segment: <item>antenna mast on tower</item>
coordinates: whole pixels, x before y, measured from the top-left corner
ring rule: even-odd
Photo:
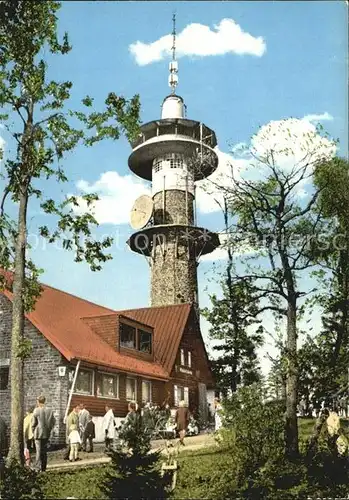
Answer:
[[[175,94],[175,91],[178,84],[178,63],[176,59],[176,16],[174,12],[172,19],[173,23],[172,39],[173,41],[171,51],[172,49],[172,60],[169,65],[170,74],[169,77],[169,85],[171,88],[172,94]]]

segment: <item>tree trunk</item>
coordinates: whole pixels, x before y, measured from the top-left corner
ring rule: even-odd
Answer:
[[[231,387],[232,394],[236,394],[235,393],[237,390],[237,368],[236,363],[233,363],[231,366]]]
[[[335,381],[336,371],[336,366],[343,343],[348,340],[348,332],[349,302],[349,249],[349,237],[348,230],[344,230],[345,234],[346,249],[340,251],[338,269],[338,284],[340,293],[341,301],[340,311],[341,315],[339,328],[337,332],[334,349],[332,356],[331,362],[333,377]]]
[[[11,420],[10,443],[8,458],[8,462],[15,461],[19,463],[23,463],[23,420],[24,416],[23,399],[24,394],[23,379],[23,362],[22,358],[18,356],[18,348],[23,338],[24,330],[24,304],[23,295],[25,272],[26,236],[26,224],[28,197],[27,188],[22,186],[22,190],[19,200],[18,225],[18,235],[16,241],[14,270],[13,293],[12,327],[11,336],[11,368],[10,372],[11,388]]]
[[[285,438],[285,452],[288,457],[294,457],[299,454],[298,443],[297,401],[297,383],[298,379],[297,366],[297,333],[296,310],[296,299],[293,298],[289,301],[287,313],[287,358],[288,364],[286,384],[286,415]]]

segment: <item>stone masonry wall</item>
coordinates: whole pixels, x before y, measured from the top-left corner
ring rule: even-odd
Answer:
[[[190,241],[182,237],[181,232],[186,231],[184,226],[182,231],[167,230],[159,237],[159,241],[153,252],[151,263],[151,306],[158,306],[197,301],[197,273],[195,257],[190,249]],[[154,225],[163,224],[177,224],[191,227],[194,223],[194,196],[189,192],[186,200],[186,192],[179,190],[167,190],[165,194],[165,221],[163,215],[163,192],[157,193],[154,197]],[[186,209],[186,201],[188,201],[188,209]]]
[[[31,355],[24,363],[24,404],[25,412],[31,405],[35,406],[37,397],[42,394],[46,396],[47,406],[53,409],[56,420],[56,424],[52,434],[51,442],[56,444],[65,442],[65,426],[63,423],[63,419],[68,396],[68,376],[62,377],[58,376],[58,366],[62,365],[66,363],[57,349],[51,345],[37,329],[27,320],[25,322],[25,336],[32,341],[33,350]],[[0,293],[0,358],[4,359],[10,357],[11,343],[12,304],[5,296]],[[10,385],[11,381],[9,376],[9,382],[7,390],[0,390],[1,415],[9,427],[10,423]]]
[[[159,243],[154,251],[151,263],[151,306],[158,306],[197,302],[197,268],[194,256],[188,252],[189,243],[179,239],[176,245],[176,233],[174,231],[166,233],[166,244],[163,249]]]
[[[188,214],[187,216],[186,203],[186,194],[184,191],[176,190],[165,191],[165,221],[163,214],[163,192],[158,193],[153,197],[154,203],[154,225],[163,224],[174,224],[193,225],[194,221],[194,198],[192,194],[188,192]]]

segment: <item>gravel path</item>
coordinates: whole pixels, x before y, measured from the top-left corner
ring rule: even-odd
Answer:
[[[63,459],[64,450],[49,452],[47,470],[61,470],[79,467],[86,467],[110,463],[110,458],[103,453],[104,445],[99,443],[95,445],[93,453],[80,452],[79,454],[80,460],[72,463]],[[215,442],[212,434],[199,434],[201,435],[185,438],[185,446],[180,448],[184,451],[193,451],[205,447],[213,446]],[[164,446],[164,440],[157,440],[152,442],[152,450],[163,450]],[[178,440],[171,440],[175,445]]]

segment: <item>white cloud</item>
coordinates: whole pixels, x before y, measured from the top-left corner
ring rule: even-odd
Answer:
[[[197,23],[192,23],[188,25],[177,35],[176,42],[176,52],[178,58],[185,56],[197,56],[201,57],[219,55],[223,55],[229,53],[234,53],[238,55],[242,55],[246,54],[260,57],[266,52],[266,44],[262,37],[256,37],[246,32],[232,19],[222,19],[219,24],[214,26],[213,30],[208,26]],[[155,41],[147,44],[140,41],[131,44],[129,47],[131,53],[135,58],[137,64],[143,66],[164,59],[170,55],[172,44],[172,35],[166,35]]]
[[[311,182],[311,177],[309,177],[317,161],[321,159],[327,159],[333,156],[336,152],[336,147],[335,143],[326,137],[319,134],[314,124],[305,117],[301,119],[292,118],[284,120],[272,121],[261,127],[257,134],[252,137],[250,149],[258,157],[264,157],[272,151],[275,164],[280,172],[290,174],[296,168],[306,167],[307,174],[305,178],[296,184],[292,193],[300,198],[307,196],[307,187]],[[248,177],[251,179],[262,178],[269,173],[268,167],[255,161],[247,171]]]
[[[311,122],[315,122],[315,123],[323,121],[333,121],[333,116],[328,113],[329,112],[325,112],[321,114],[311,114],[304,116],[303,120],[305,120]]]
[[[130,212],[135,199],[142,194],[149,194],[149,189],[147,185],[132,175],[128,175],[122,176],[116,172],[110,171],[102,174],[99,180],[91,184],[81,179],[76,185],[84,194],[93,193],[97,193],[100,199],[93,204],[91,210],[99,224],[125,224],[129,223]],[[78,213],[84,213],[88,209],[85,201],[79,198],[80,206],[76,211]]]
[[[284,120],[271,121],[260,128],[256,135],[251,138],[250,144],[239,143],[231,148],[232,154],[225,153],[217,149],[219,161],[216,171],[208,178],[197,183],[197,205],[200,213],[208,213],[220,211],[223,202],[224,188],[231,189],[234,183],[234,179],[245,178],[249,180],[262,180],[270,171],[267,167],[254,159],[249,152],[253,152],[257,157],[263,156],[273,150],[274,160],[279,169],[285,173],[290,173],[294,166],[309,163],[309,172],[318,159],[332,157],[336,151],[336,146],[332,141],[318,133],[315,126],[308,118],[325,117],[326,113],[322,115],[308,115],[300,119],[292,118]],[[308,195],[306,189],[311,179],[306,179],[298,183],[294,190],[294,194],[300,198]]]
[[[251,138],[251,148],[256,155],[263,156],[268,152],[273,151],[275,162],[282,168],[286,170],[293,167],[296,163],[303,162],[310,160],[313,164],[319,158],[331,156],[335,153],[336,147],[328,138],[322,136],[318,133],[314,124],[304,117],[303,119],[290,118],[285,120],[270,121],[269,123],[261,127],[257,134]]]

